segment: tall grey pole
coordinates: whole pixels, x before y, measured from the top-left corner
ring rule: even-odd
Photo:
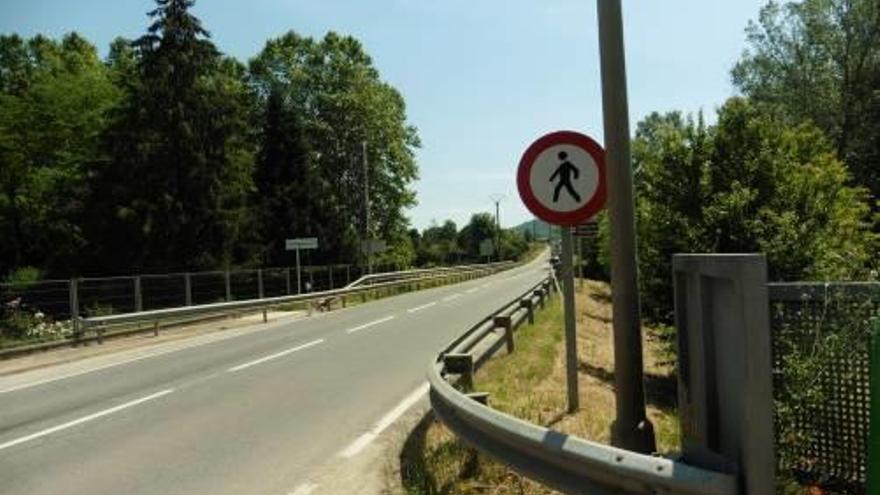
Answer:
[[[633,193],[624,45],[621,0],[597,0],[600,47],[604,124],[608,177],[608,203],[610,219],[612,307],[613,311],[616,406],[616,418],[612,426],[611,445],[650,454],[655,450],[654,428],[646,416],[643,377],[643,358],[640,321]]]
[[[301,274],[301,270],[300,249],[299,248],[295,249],[296,257],[296,264],[297,286],[297,294],[301,294],[302,292]]]
[[[576,323],[573,263],[573,243],[571,231],[568,227],[561,227],[561,233],[562,239],[561,270],[563,294],[566,358],[566,367],[568,411],[573,413],[579,409],[579,398],[577,368],[578,367],[577,356]]]
[[[373,274],[372,259],[372,245],[370,235],[370,211],[369,188],[369,172],[367,150],[367,142],[363,140],[362,145],[363,175],[364,179],[364,237],[366,245],[366,253],[368,268],[368,274]]]

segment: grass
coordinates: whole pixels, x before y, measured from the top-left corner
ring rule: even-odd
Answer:
[[[602,443],[609,443],[611,423],[614,417],[613,364],[610,293],[607,284],[589,281],[577,293],[580,412],[573,414],[566,413],[565,371],[563,333],[563,315],[560,298],[554,298],[545,311],[538,311],[535,325],[525,325],[516,333],[517,349],[515,353],[496,357],[480,370],[475,378],[475,390],[489,392],[491,407],[537,424],[559,431]],[[405,493],[411,495],[492,494],[541,495],[555,492],[468,448],[441,424],[429,419],[411,434],[401,454],[401,477]],[[649,417],[654,425],[659,451],[664,454],[676,451],[679,446],[678,418],[675,408],[675,378],[653,329],[645,327],[645,370]]]

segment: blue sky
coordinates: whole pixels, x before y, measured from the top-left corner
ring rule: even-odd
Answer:
[[[385,80],[397,87],[406,98],[410,122],[419,128],[423,146],[417,153],[422,178],[415,185],[420,203],[408,213],[418,228],[450,218],[463,225],[472,213],[494,209],[489,196],[503,194],[501,221],[507,227],[531,218],[515,191],[515,172],[520,155],[532,140],[552,130],[571,129],[586,133],[603,142],[595,0],[200,0],[194,8],[222,50],[244,61],[256,54],[268,39],[290,30],[319,37],[329,30],[354,35],[363,42]],[[745,47],[744,29],[766,0],[624,0],[631,124],[653,111],[706,111],[708,118],[724,100],[735,94],[728,72]],[[104,54],[114,36],[136,37],[145,29],[152,0],[2,0],[0,7],[0,32],[59,36],[74,29],[94,41]]]

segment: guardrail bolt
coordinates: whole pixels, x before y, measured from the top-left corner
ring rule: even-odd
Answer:
[[[520,306],[526,309],[527,313],[527,317],[529,324],[534,324],[534,315],[533,302],[531,298],[527,298],[520,301]]]
[[[495,316],[493,320],[495,326],[504,330],[507,349],[509,354],[513,353],[515,349],[513,334],[512,318],[509,316]]]

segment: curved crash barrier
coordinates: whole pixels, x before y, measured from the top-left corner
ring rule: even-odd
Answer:
[[[532,424],[492,409],[452,385],[470,382],[473,372],[509,339],[508,349],[513,350],[512,330],[523,318],[521,308],[538,306],[553,290],[549,278],[522,296],[480,322],[450,344],[429,367],[430,399],[435,415],[460,438],[478,450],[555,489],[572,494],[616,494],[767,495],[775,493],[769,353],[766,341],[769,333],[766,309],[766,264],[762,255],[723,256],[683,255],[675,258],[676,319],[679,335],[679,389],[683,437],[683,453],[680,459],[654,457],[581,439]],[[498,316],[512,317],[504,333],[498,333]]]

